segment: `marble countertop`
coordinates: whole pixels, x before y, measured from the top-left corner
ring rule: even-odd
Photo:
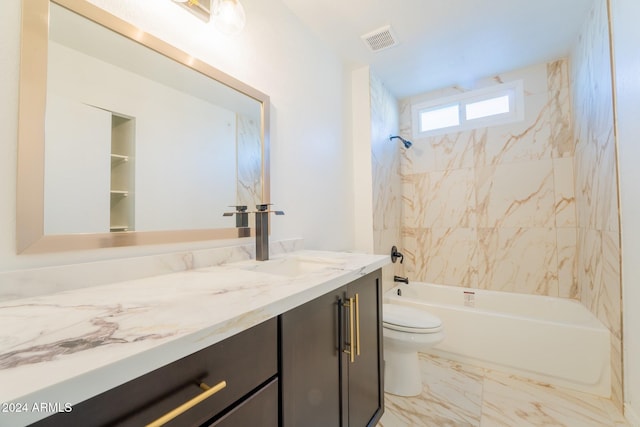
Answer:
[[[0,425],[24,425],[50,415],[32,409],[42,403],[63,406],[80,402],[267,320],[350,282],[389,263],[389,256],[305,250],[275,257],[266,262],[246,261],[28,298],[7,301],[0,304]]]

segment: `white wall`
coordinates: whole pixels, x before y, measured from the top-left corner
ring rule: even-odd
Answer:
[[[612,6],[614,69],[616,85],[617,129],[621,203],[623,310],[623,340],[625,403],[625,414],[634,426],[640,425],[640,311],[637,306],[640,301],[640,220],[640,196],[638,192],[638,182],[640,182],[640,135],[640,102],[640,57],[637,52],[640,41],[640,29],[637,22],[640,17],[640,3],[636,0],[612,0]]]
[[[51,95],[56,94],[55,98],[73,100],[80,106],[84,104],[97,107],[95,110],[108,116],[107,129],[83,139],[77,137],[77,143],[63,154],[77,152],[81,147],[102,146],[101,154],[91,165],[85,164],[89,155],[83,155],[84,170],[71,175],[84,183],[83,206],[98,206],[107,210],[100,215],[92,215],[96,227],[79,230],[85,232],[109,232],[109,197],[111,114],[107,114],[104,110],[132,118],[135,122],[134,150],[131,160],[134,164],[135,188],[128,188],[135,203],[135,231],[222,228],[230,226],[230,220],[221,216],[227,207],[236,203],[236,116],[234,112],[56,43],[50,43],[48,80],[47,125],[54,125],[48,116],[57,109],[50,104]],[[76,169],[80,158],[59,156],[52,162],[49,153],[61,147],[69,132],[78,132],[80,120],[70,115],[66,120],[68,128],[57,133],[61,136],[52,142],[47,127],[45,190],[45,223],[50,220],[63,232],[75,232],[67,212],[74,205],[73,200],[50,200],[46,192],[50,188],[66,194],[67,188],[75,188],[74,184],[48,186],[50,165],[69,171]],[[91,181],[104,176],[106,185],[91,187]],[[61,209],[57,218],[50,218],[50,208],[55,206]],[[95,140],[96,136],[108,135],[106,141]],[[65,121],[56,115],[55,122]]]
[[[351,87],[352,99],[352,126],[353,148],[353,166],[354,186],[353,209],[355,240],[355,248],[360,252],[373,253],[374,249],[373,206],[373,198],[372,189],[373,185],[371,141],[371,113],[370,90],[370,68],[366,66],[352,71]]]
[[[247,16],[247,27],[238,37],[228,37],[220,34],[209,24],[202,22],[169,0],[150,3],[144,0],[91,0],[97,5],[176,46],[269,95],[272,103],[271,132],[271,200],[287,213],[272,220],[273,238],[304,237],[306,247],[335,250],[350,249],[353,245],[353,218],[349,207],[353,189],[350,177],[351,144],[344,139],[343,127],[345,123],[343,91],[345,71],[339,58],[306,29],[280,1],[243,0]],[[127,248],[32,256],[15,256],[15,192],[20,31],[20,1],[0,2],[0,16],[4,17],[0,30],[0,65],[4,75],[0,82],[0,207],[0,271],[112,258],[135,256],[191,248],[195,249],[215,244],[190,244],[156,247]]]
[[[110,157],[112,116],[107,111],[53,94],[48,94],[47,99],[48,104],[45,128],[48,142],[45,146],[44,221],[45,234],[89,233],[109,232],[110,208]]]

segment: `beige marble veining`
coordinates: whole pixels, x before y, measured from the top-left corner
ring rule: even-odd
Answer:
[[[549,88],[550,128],[551,133],[550,138],[553,149],[553,157],[573,157],[575,147],[573,141],[573,129],[571,117],[571,110],[569,72],[569,65],[567,60],[559,60],[547,64],[547,84]]]
[[[623,408],[624,401],[623,392],[623,367],[622,362],[623,358],[622,341],[620,337],[611,334],[611,400],[617,410],[618,409]]]
[[[403,224],[410,224],[415,228],[448,227],[458,227],[467,228],[476,226],[476,214],[474,205],[467,202],[475,199],[475,177],[471,168],[456,169],[403,176],[402,206],[403,218]]]
[[[603,407],[601,399],[568,390],[559,391],[555,388],[497,372],[489,372],[485,377],[483,392],[483,397],[487,403],[483,405],[481,426],[517,426],[521,427],[532,426],[603,427],[611,425],[612,421]]]
[[[384,427],[409,426],[444,426],[479,425],[482,400],[482,381],[483,369],[457,364],[444,359],[434,358],[427,359],[421,355],[421,376],[428,379],[424,385],[424,391],[420,396],[407,398],[389,394],[385,394],[385,415],[378,426]]]
[[[536,427],[540,426],[573,427],[623,427],[628,425],[623,416],[611,400],[587,394],[551,386],[504,373],[476,367],[420,353],[420,360],[423,382],[423,390],[420,396],[408,398],[385,394],[385,412],[377,427],[438,427],[442,426],[469,427]]]
[[[548,95],[545,93],[525,95],[525,106],[526,116],[524,121],[512,123],[505,125],[487,128],[487,138],[475,146],[476,166],[494,165],[508,163],[551,158],[553,150],[550,138],[551,134],[550,117]]]
[[[537,161],[490,166],[476,169],[478,222],[478,227],[539,227],[552,226],[555,221],[553,182],[553,162],[549,159]]]
[[[618,232],[612,231],[604,231],[601,233],[602,243],[602,253],[601,257],[602,267],[602,275],[599,293],[600,293],[599,302],[596,313],[598,317],[610,330],[616,337],[621,337],[622,333],[621,320],[621,301],[620,270],[620,264],[619,251],[620,245]]]
[[[450,285],[472,287],[477,287],[476,255],[477,249],[477,240],[476,229],[470,228],[437,228],[415,229],[403,228],[403,239],[405,250],[405,271],[411,280]]]
[[[478,267],[479,276],[478,283],[478,288],[505,291],[554,296],[558,295],[558,281],[557,258],[556,233],[552,228],[488,228],[478,228],[478,236],[480,244],[478,251],[479,262]]]
[[[433,149],[435,155],[436,167],[437,170],[448,170],[473,167],[474,161],[474,149],[478,133],[474,131],[457,132],[440,136],[427,138],[428,143]]]
[[[574,173],[573,158],[553,158],[553,165],[554,195],[555,227],[573,227],[577,226],[576,219]]]
[[[575,182],[576,212],[578,231],[577,268],[581,302],[607,326],[617,341],[612,345],[611,360],[613,402],[620,406],[622,402],[622,356],[619,339],[621,327],[620,312],[620,248],[618,236],[618,202],[615,141],[614,137],[609,40],[609,21],[606,1],[596,1],[581,30],[575,47],[571,53],[572,115],[576,143],[574,164],[575,170]]]
[[[601,294],[600,291],[602,287],[602,270],[603,266],[602,249],[602,232],[599,230],[579,228],[578,261],[578,272],[579,282],[581,286],[581,300],[590,311],[597,315],[597,311]]]
[[[578,284],[577,273],[577,229],[574,227],[556,228],[558,257],[558,296],[561,297],[575,299],[580,299],[580,288]]]
[[[260,132],[261,123],[253,119],[237,113],[237,151],[238,155],[237,164],[237,205],[247,205],[251,211],[256,205],[262,202],[262,146]],[[250,218],[251,223],[256,219]]]
[[[403,151],[401,155],[401,172],[402,176],[406,176],[414,174],[420,174],[439,170],[436,161],[436,151],[432,144],[428,142],[428,139],[415,139],[411,149]]]
[[[581,300],[610,330],[617,341],[612,346],[612,395],[619,406],[622,401],[622,358],[619,339],[621,327],[620,314],[620,287],[617,197],[615,162],[615,149],[613,137],[613,119],[611,111],[612,100],[610,91],[604,90],[610,82],[610,70],[601,64],[608,56],[606,10],[601,6],[594,9],[584,29],[580,44],[574,53],[575,64],[573,78],[578,86],[584,89],[574,92],[575,104],[581,106],[574,111],[577,143],[575,160],[576,174],[576,201],[579,232],[578,258],[578,273],[581,286]]]
[[[576,201],[574,189],[573,149],[568,59],[560,59],[546,64],[539,64],[479,80],[474,88],[487,87],[498,83],[522,80],[525,94],[525,115],[522,121],[503,125],[416,139],[412,148],[403,152],[401,159],[402,183],[402,226],[403,244],[411,256],[405,270],[411,279],[476,287],[578,297],[575,261],[576,231]],[[400,128],[411,131],[411,103],[463,92],[471,88],[451,87],[400,101]]]

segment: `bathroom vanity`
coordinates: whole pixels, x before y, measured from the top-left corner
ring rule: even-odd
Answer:
[[[282,426],[365,426],[380,416],[383,405],[381,282],[380,274],[378,270],[285,313],[280,316],[281,332]]]
[[[278,427],[278,377],[277,322],[274,318],[211,346],[78,404],[68,413],[60,413],[33,424],[40,427],[69,425],[84,426],[101,426],[105,425],[138,426],[147,425],[159,420],[156,425],[178,426],[199,425],[229,426],[258,425],[268,427]],[[170,414],[175,418],[163,420],[164,414]],[[221,416],[214,422],[208,422],[217,416]]]
[[[13,385],[0,389],[0,401],[13,404],[14,411],[0,413],[0,425],[32,425],[43,426],[72,425],[147,425],[169,413],[176,416],[165,425],[266,426],[374,426],[383,411],[382,380],[381,267],[388,262],[386,256],[311,251],[300,251],[263,262],[247,261],[1,303],[0,313],[8,333],[0,343],[0,383]],[[41,412],[33,409],[44,403],[50,406]]]

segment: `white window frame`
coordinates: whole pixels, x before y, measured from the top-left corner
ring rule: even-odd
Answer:
[[[522,79],[512,82],[504,83],[447,97],[421,102],[412,105],[412,119],[413,137],[418,138],[445,134],[484,127],[501,125],[524,120],[524,92]],[[420,131],[421,113],[452,106],[457,104],[459,108],[459,125],[424,131]],[[466,118],[466,105],[485,100],[505,96],[509,96],[509,112],[468,120]]]

